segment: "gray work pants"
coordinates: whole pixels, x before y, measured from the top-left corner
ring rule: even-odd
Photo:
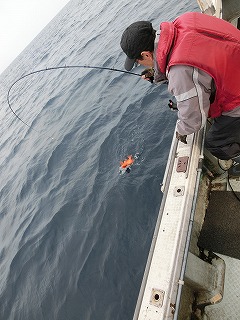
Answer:
[[[205,146],[212,154],[218,158],[223,160],[227,160],[240,155],[240,118],[238,117],[221,116],[214,119],[211,127],[207,133],[205,141]]]

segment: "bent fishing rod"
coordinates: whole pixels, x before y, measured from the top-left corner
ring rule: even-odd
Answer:
[[[10,109],[13,114],[23,123],[28,127],[35,131],[40,132],[34,129],[30,127],[32,126],[30,125],[20,118],[11,107],[10,98],[10,93],[13,87],[21,80],[30,76],[34,74],[50,71],[62,69],[87,68],[92,69],[96,69],[112,71],[124,73],[141,77],[143,75],[127,71],[118,69],[107,67],[98,66],[82,65],[72,65],[68,66],[63,66],[51,67],[34,71],[31,72],[27,74],[25,74],[16,80],[10,87],[7,94],[7,102]]]

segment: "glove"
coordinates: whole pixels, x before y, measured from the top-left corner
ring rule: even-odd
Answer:
[[[176,136],[177,140],[181,141],[182,143],[187,144],[187,139],[186,141],[187,135],[181,135],[177,132],[176,131]]]
[[[152,84],[154,80],[154,69],[152,68],[148,69],[144,69],[146,70],[142,71],[141,76],[144,76],[144,80],[145,79],[151,82]]]
[[[171,100],[170,99],[168,105],[171,110],[178,110],[177,105],[176,103],[175,103]]]

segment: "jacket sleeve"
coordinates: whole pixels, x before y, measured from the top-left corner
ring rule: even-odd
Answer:
[[[178,112],[177,130],[180,135],[187,135],[198,131],[205,125],[208,115],[210,104],[209,100],[211,92],[211,84],[212,80],[211,76],[199,69],[190,66],[180,65],[170,67],[168,75],[168,89],[171,94],[175,96],[177,102]]]

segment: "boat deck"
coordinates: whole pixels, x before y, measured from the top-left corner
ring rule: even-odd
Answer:
[[[214,305],[208,306],[205,309],[205,314],[203,319],[213,319],[224,320],[228,319],[231,320],[235,320],[239,319],[240,311],[240,306],[239,302],[240,296],[240,276],[239,278],[240,270],[240,260],[224,255],[216,253],[219,257],[223,259],[226,265],[225,272],[224,291],[223,298],[221,302]],[[232,191],[226,180],[227,180],[227,175],[226,173],[216,178],[212,183],[213,185],[213,189],[216,189],[216,184],[221,186],[231,193]],[[231,185],[234,191],[240,191],[240,183],[239,179],[230,179]]]
[[[184,286],[181,299],[181,305],[178,318],[180,320],[196,319],[203,320],[235,320],[239,319],[240,309],[239,298],[240,300],[240,260],[215,252],[214,253],[223,260],[225,264],[223,297],[221,301],[215,304],[212,304],[200,307],[195,307],[195,300],[196,294],[190,286]],[[200,253],[197,245],[198,239],[203,223],[209,200],[209,195],[211,191],[227,191],[232,192],[232,188],[236,192],[240,192],[240,178],[230,179],[231,188],[228,183],[228,176],[227,171],[215,177],[211,177],[211,170],[205,171],[200,186],[197,203],[189,251],[198,256]]]
[[[224,293],[223,298],[221,302],[217,304],[205,307],[205,311],[203,317],[204,320],[235,320],[239,319],[240,311],[240,306],[239,302],[240,294],[240,276],[239,278],[240,270],[240,260],[218,254],[224,261],[226,265],[225,274]]]

